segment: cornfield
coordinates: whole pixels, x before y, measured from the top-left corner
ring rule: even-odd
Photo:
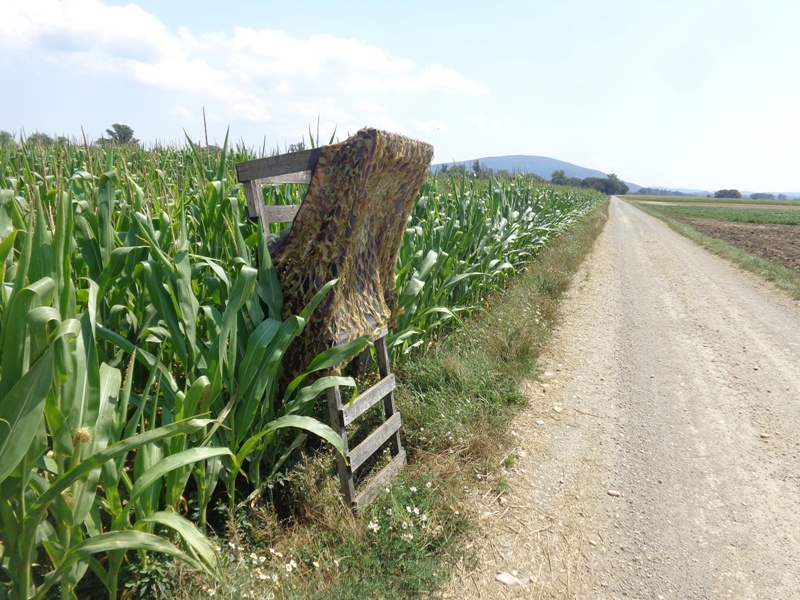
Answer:
[[[214,576],[218,570],[215,553],[204,533],[208,507],[220,489],[231,507],[270,483],[310,432],[341,449],[341,440],[313,415],[318,396],[333,384],[356,388],[354,379],[339,376],[309,377],[361,352],[368,345],[364,338],[321,354],[293,382],[282,381],[282,358],[317,303],[336,281],[329,282],[301,313],[282,320],[282,294],[259,228],[245,220],[244,198],[235,180],[235,163],[255,157],[244,147],[228,148],[203,149],[189,143],[185,148],[94,147],[59,143],[52,147],[7,143],[0,147],[0,582],[0,597],[43,598],[56,585],[67,599],[90,568],[115,598],[126,551],[164,552]],[[444,325],[455,325],[524,266],[539,248],[605,198],[597,192],[533,184],[522,177],[506,182],[430,178],[421,191],[399,256],[397,284],[402,312],[389,340],[396,358],[414,350]],[[303,187],[285,185],[265,190],[266,202],[299,203]],[[194,519],[187,519],[187,501],[194,507]]]

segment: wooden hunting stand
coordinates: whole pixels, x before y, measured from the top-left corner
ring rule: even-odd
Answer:
[[[308,224],[309,215],[314,215],[321,221],[341,216],[343,206],[356,213],[348,221],[348,229],[335,222],[330,227],[340,237],[360,225],[363,233],[374,233],[376,238],[365,249],[363,239],[371,235],[355,235],[362,245],[354,248],[349,239],[345,239],[341,251],[354,253],[358,261],[396,260],[397,252],[386,254],[384,247],[399,247],[407,217],[432,156],[432,146],[403,137],[374,130],[364,130],[341,144],[239,163],[237,167],[238,180],[244,185],[249,219],[260,222],[263,231],[269,237],[269,223],[294,221],[288,239],[294,234],[311,238],[302,240],[306,256],[325,230],[326,222]],[[357,335],[364,335],[364,327],[368,327],[377,357],[380,380],[350,402],[343,404],[339,387],[330,388],[327,392],[331,427],[341,436],[346,456],[336,455],[342,494],[348,506],[359,507],[369,504],[405,464],[406,454],[400,439],[401,418],[395,404],[395,378],[391,371],[386,342],[388,308],[383,314],[370,313],[359,321],[362,330],[341,334],[343,343]],[[265,206],[262,185],[281,183],[311,184],[302,205],[282,206]],[[349,447],[347,427],[382,399],[384,422],[354,448]],[[357,493],[353,472],[365,465],[387,442],[392,459]],[[319,270],[314,278],[284,266],[285,278],[313,280],[319,285]],[[390,280],[394,292],[394,262],[374,276],[379,280]],[[324,330],[329,348],[336,345],[337,323]],[[357,263],[351,279],[374,274]],[[376,288],[370,281],[354,283],[373,292]],[[296,290],[299,286],[283,279],[280,285]],[[352,172],[352,197],[340,189],[349,185]],[[341,277],[341,260],[332,270]],[[381,218],[390,220],[391,226],[381,227]],[[380,256],[373,260],[374,246],[380,248]],[[360,302],[355,302],[354,311],[365,310]],[[341,309],[341,300],[335,300],[334,309]],[[319,349],[319,344],[308,343],[311,350]],[[385,189],[393,190],[388,193],[374,193]],[[400,231],[400,240],[391,239]],[[311,269],[317,266],[312,257]],[[307,203],[323,206],[306,207]]]

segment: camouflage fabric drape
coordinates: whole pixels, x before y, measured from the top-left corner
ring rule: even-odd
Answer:
[[[298,313],[326,282],[338,277],[338,283],[317,308],[302,335],[292,344],[291,355],[286,363],[301,371],[319,352],[366,334],[373,334],[386,326],[391,327],[397,311],[397,295],[395,283],[395,265],[409,216],[420,188],[427,175],[433,152],[432,145],[376,129],[364,129],[342,143],[323,147],[305,197],[282,247],[272,258],[284,293],[284,317]]]

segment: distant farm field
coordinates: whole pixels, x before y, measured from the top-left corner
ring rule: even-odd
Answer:
[[[630,197],[634,204],[689,226],[707,236],[722,240],[755,255],[781,265],[796,272],[800,272],[800,202],[756,202],[745,200],[720,201],[716,199],[705,202],[690,202],[685,199],[666,198],[658,201],[643,201],[639,198]]]
[[[627,194],[624,199],[631,201],[639,202],[650,205],[678,205],[721,206],[736,205],[754,207],[768,207],[796,209],[800,207],[800,200],[756,200],[748,198],[714,198],[695,196],[665,196],[637,195]]]
[[[677,219],[684,217],[690,217],[730,222],[793,225],[800,225],[800,204],[794,207],[771,206],[735,205],[722,204],[706,205],[688,205],[684,204],[678,205],[667,204],[639,203],[637,204],[645,204],[661,213]]]

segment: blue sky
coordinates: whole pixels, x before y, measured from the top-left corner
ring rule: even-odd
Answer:
[[[335,131],[340,140],[363,126],[381,127],[433,143],[436,163],[510,154],[544,155],[612,173],[641,185],[760,191],[800,191],[800,45],[797,41],[800,3],[789,0],[552,0],[462,2],[355,0],[288,2],[267,1],[145,0],[129,3],[112,0],[1,0],[0,11],[0,129],[18,134],[40,132],[96,139],[113,123],[129,124],[143,142],[182,143],[184,130],[195,140],[203,140],[202,109],[206,111],[210,141],[221,143],[229,126],[232,139],[253,147],[284,148],[318,127],[325,142]]]

